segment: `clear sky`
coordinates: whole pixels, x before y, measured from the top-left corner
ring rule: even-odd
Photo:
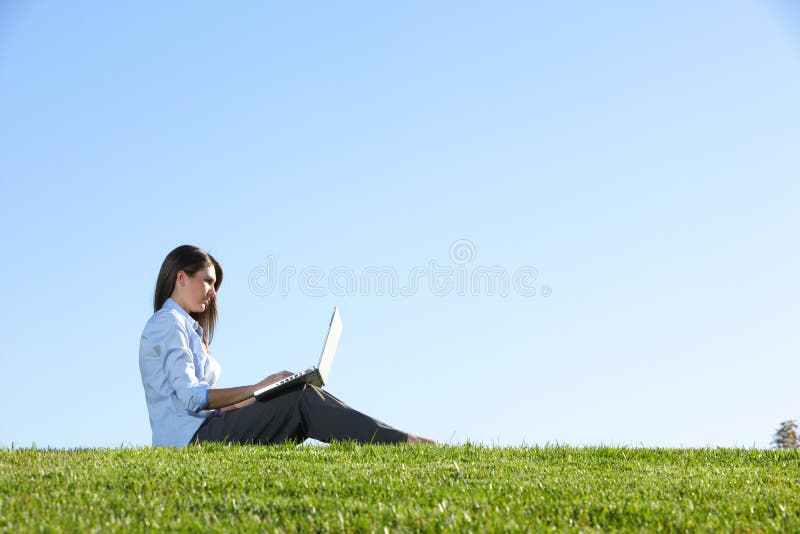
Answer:
[[[800,9],[793,2],[339,2],[327,3],[209,2],[51,3],[0,1],[0,215],[4,293],[0,445],[55,447],[147,445],[151,437],[138,365],[139,336],[151,313],[156,274],[168,251],[187,242],[211,251],[224,267],[219,328],[210,350],[222,364],[221,387],[250,384],[277,370],[305,368],[316,361],[333,305],[340,306],[345,329],[327,389],[351,405],[400,428],[454,443],[767,447],[780,421],[800,417],[796,381],[800,371],[800,209]]]

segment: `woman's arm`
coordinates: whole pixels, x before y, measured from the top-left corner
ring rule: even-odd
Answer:
[[[220,408],[220,412],[226,412],[231,410],[235,410],[250,405],[256,401],[255,397],[250,397],[250,398],[232,405],[227,406]]]
[[[220,408],[224,411],[235,409],[248,405],[255,401],[253,394],[258,389],[292,375],[288,370],[270,375],[255,385],[226,388],[212,388],[208,390],[208,404],[207,409],[213,409]]]
[[[253,386],[239,386],[241,387],[223,388],[212,388],[208,390],[208,409],[224,408],[235,404],[251,397],[256,388]]]

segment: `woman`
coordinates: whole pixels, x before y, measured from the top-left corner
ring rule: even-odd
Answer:
[[[228,388],[213,388],[221,371],[219,363],[209,354],[208,347],[212,340],[217,316],[216,296],[223,279],[222,268],[215,258],[198,247],[183,244],[169,253],[162,264],[157,280],[154,299],[154,313],[145,326],[140,342],[139,362],[155,446],[182,446],[195,442],[218,441],[267,444],[309,438],[325,441],[350,439],[366,443],[436,443],[431,440],[400,431],[351,408],[329,393],[310,385],[303,385],[266,401],[258,401],[252,396],[255,390],[291,375],[288,371],[273,374],[253,385]]]

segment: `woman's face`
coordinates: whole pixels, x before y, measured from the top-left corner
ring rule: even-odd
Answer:
[[[196,272],[194,276],[190,276],[182,270],[178,271],[175,288],[171,297],[187,312],[194,312],[199,313],[204,311],[210,301],[216,297],[216,293],[214,287],[216,280],[216,274],[213,265],[207,267]]]

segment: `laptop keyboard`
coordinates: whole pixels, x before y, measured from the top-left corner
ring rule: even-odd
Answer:
[[[294,374],[281,380],[273,385],[273,387],[276,387],[293,380],[297,378],[315,370],[316,368],[312,367],[302,371]]]

